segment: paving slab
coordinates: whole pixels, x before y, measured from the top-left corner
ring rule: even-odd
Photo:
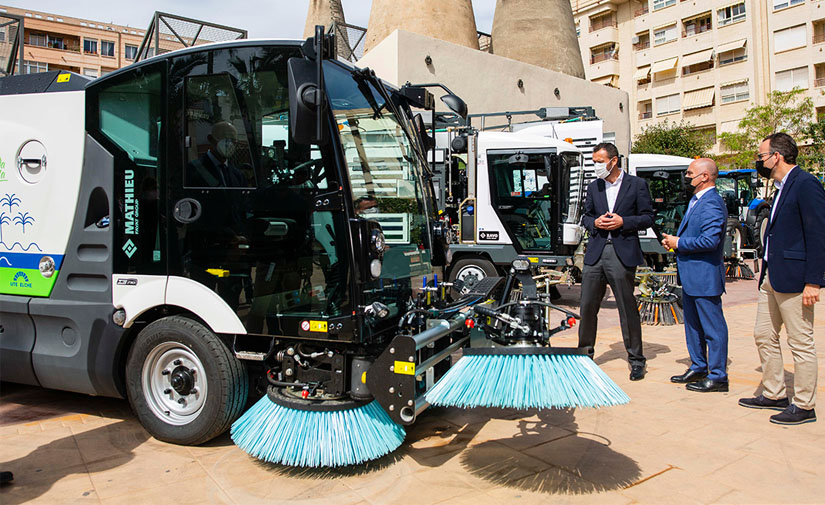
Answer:
[[[739,408],[737,398],[758,393],[761,373],[752,335],[756,309],[756,282],[740,281],[728,284],[724,310],[730,330],[730,393],[696,394],[668,381],[671,375],[682,373],[689,364],[682,326],[642,327],[649,372],[643,381],[631,383],[615,307],[608,294],[601,314],[595,361],[631,398],[630,404],[613,408],[536,410],[430,408],[409,428],[405,444],[393,453],[368,464],[342,469],[297,469],[257,462],[233,445],[227,434],[199,447],[181,447],[154,440],[140,425],[124,400],[93,397],[4,383],[0,389],[0,469],[15,472],[15,483],[0,488],[1,504],[44,503],[154,504],[158,503],[379,505],[399,503],[469,505],[504,504],[724,504],[825,503],[825,421],[787,428],[767,422],[773,412]],[[818,304],[815,324],[820,360],[825,349],[825,303]],[[578,304],[578,287],[562,288],[562,303],[574,308]],[[575,328],[557,336],[556,346],[574,346],[577,341]],[[818,399],[825,402],[825,364],[820,361]],[[793,366],[786,349],[786,381],[793,384]]]

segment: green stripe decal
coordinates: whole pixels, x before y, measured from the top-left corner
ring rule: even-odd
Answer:
[[[58,276],[59,271],[55,270],[53,274],[48,278],[43,277],[39,269],[24,269],[4,267],[0,267],[0,294],[48,297]]]

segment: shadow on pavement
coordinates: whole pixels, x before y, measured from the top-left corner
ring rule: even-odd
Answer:
[[[115,423],[58,439],[38,447],[25,456],[9,461],[0,462],[0,469],[14,472],[14,484],[0,488],[0,502],[4,505],[17,505],[36,499],[51,489],[56,482],[70,475],[87,473],[87,463],[93,463],[96,471],[104,471],[124,465],[134,459],[133,450],[145,442],[150,437],[145,430],[127,421],[120,421]],[[106,456],[79,464],[67,465],[66,461],[61,461],[60,457],[75,451],[80,447],[93,445],[99,448],[105,447]],[[90,485],[89,495],[94,492]]]
[[[613,360],[627,360],[627,351],[624,346],[623,342],[613,342],[610,346],[608,350],[596,356],[594,360],[596,364],[601,365]],[[669,346],[652,342],[643,342],[643,351],[645,358],[649,361],[661,354],[666,354],[672,352]],[[596,344],[598,350],[598,340]]]
[[[531,460],[526,461],[516,455],[502,456],[501,440],[491,440],[469,448],[461,454],[461,465],[474,475],[500,486],[534,492],[550,494],[588,494],[624,488],[641,478],[641,470],[636,461],[610,448],[611,441],[598,435],[578,432],[548,440],[544,432],[563,425],[566,430],[575,429],[574,409],[538,411],[539,421],[519,420],[520,433],[512,438],[521,438],[518,445],[527,447],[532,438],[537,443],[528,450]],[[532,458],[540,459],[551,466],[537,470],[531,464]]]

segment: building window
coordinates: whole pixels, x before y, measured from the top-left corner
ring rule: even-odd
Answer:
[[[706,61],[682,67],[683,71],[683,76],[685,76],[696,73],[712,69],[714,68],[714,64],[713,60]]]
[[[656,98],[656,112],[657,116],[660,116],[668,114],[675,113],[680,111],[680,97],[678,93],[671,95]]]
[[[591,17],[590,20],[590,26],[589,31],[592,32],[605,28],[610,27],[617,27],[617,21],[614,12],[609,12],[609,13],[597,16]]]
[[[749,86],[747,81],[743,81],[738,83],[733,83],[726,85],[722,85],[720,89],[721,103],[723,104],[741,101],[749,99]]]
[[[780,30],[774,31],[774,53],[776,53],[807,46],[807,34],[806,25],[803,24]]]
[[[23,67],[23,74],[31,74],[44,72],[48,72],[48,64],[41,62],[24,60]]]
[[[105,41],[101,41],[101,55],[113,57],[115,54],[115,43],[113,42],[107,41],[103,40]]]
[[[642,50],[650,48],[650,36],[648,31],[645,31],[636,35],[634,38],[633,47],[634,50]]]
[[[117,69],[111,68],[107,68],[103,67],[105,68],[101,68],[100,76],[102,77],[107,75],[115,71]]]
[[[804,3],[805,0],[773,0],[773,6],[774,10],[777,10],[796,5]]]
[[[4,27],[0,27],[0,43],[5,42],[6,40],[5,28]]]
[[[675,23],[672,25],[660,28],[654,30],[654,46],[661,45],[673,41],[677,39],[677,28]]]
[[[816,117],[817,121],[821,121],[825,120],[825,107],[816,107],[815,109]]]
[[[716,126],[710,126],[708,127],[697,128],[695,131],[705,138],[711,146],[715,145],[717,142]]]
[[[718,10],[718,25],[723,26],[745,20],[746,16],[745,2],[741,2]]]
[[[65,50],[66,46],[62,37],[56,37],[48,34],[47,39],[47,45],[51,48]]]
[[[97,69],[93,68],[84,68],[83,71],[83,75],[87,77],[94,78],[92,79],[97,78],[99,74]]]
[[[674,5],[675,5],[677,0],[653,0],[653,9],[654,11],[667,7]]]
[[[135,60],[137,56],[138,47],[132,45],[126,44],[125,47],[124,57],[128,60]]]
[[[813,36],[812,43],[817,44],[825,42],[825,20],[817,20],[812,23],[813,29]]]
[[[618,51],[614,42],[594,48],[591,48],[591,64],[593,64],[608,60],[618,60]]]
[[[653,113],[652,108],[652,102],[649,100],[638,103],[639,117],[640,120],[648,119],[652,118]]]
[[[581,29],[580,22],[577,21],[575,25],[577,38],[581,36]]]
[[[720,66],[726,65],[738,62],[747,60],[747,51],[745,47],[740,48],[727,51],[723,52],[719,54],[719,62]]]
[[[809,87],[808,78],[808,67],[806,66],[775,73],[775,88],[779,91],[789,91],[796,87],[806,89]]]
[[[819,64],[815,64],[814,67],[815,74],[814,79],[814,87],[821,87],[825,86],[825,64],[821,63]]]
[[[28,44],[34,46],[43,47],[47,47],[47,38],[45,34],[35,33],[29,33],[29,39]]]
[[[683,21],[684,28],[683,37],[689,37],[711,30],[712,26],[712,17],[710,11],[699,16]]]
[[[88,39],[84,38],[84,53],[89,54],[97,54],[97,47],[98,41],[95,39]]]

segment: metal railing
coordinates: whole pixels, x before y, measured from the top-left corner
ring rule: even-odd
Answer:
[[[813,44],[817,44],[825,42],[825,33],[820,33],[822,34],[814,34],[812,38],[812,42]]]
[[[639,113],[639,118],[640,120],[653,118],[652,117],[653,115],[652,111],[646,111],[648,112],[643,112]]]
[[[52,42],[47,42],[43,44],[31,43],[30,41],[26,41],[24,45],[26,46],[43,48],[48,49],[80,53],[81,52],[81,48],[79,43],[70,43],[64,42],[60,43]]]
[[[712,27],[710,23],[709,24],[696,26],[690,34],[687,29],[682,31],[682,37],[689,37],[703,33],[711,31]]]
[[[636,51],[647,49],[650,47],[650,41],[649,39],[645,41],[641,41],[635,44],[633,44],[633,49]]]
[[[618,52],[617,52],[595,54],[591,55],[590,63],[593,64],[609,60],[618,60]]]
[[[825,86],[825,77],[821,78],[818,78],[814,79],[814,87],[821,87]]]
[[[637,17],[641,16],[645,14],[649,13],[649,6],[645,6],[641,8],[634,11],[634,18]]]
[[[610,27],[617,28],[618,26],[617,22],[615,18],[610,18],[612,19],[608,19],[601,21],[599,21],[590,25],[589,32],[593,32],[601,29]]]

